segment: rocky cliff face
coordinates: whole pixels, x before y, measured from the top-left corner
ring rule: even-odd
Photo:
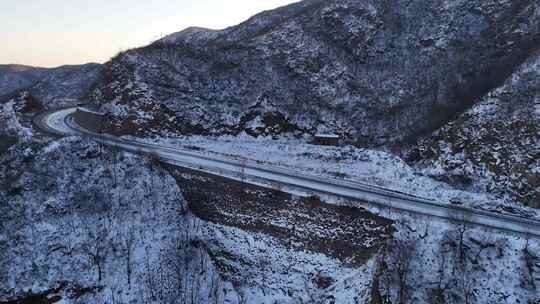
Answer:
[[[149,46],[123,53],[106,65],[105,79],[94,93],[95,99],[114,114],[116,126],[129,134],[143,129],[149,133],[215,134],[247,132],[253,135],[290,133],[301,134],[320,131],[337,132],[355,143],[371,145],[390,144],[428,134],[468,108],[477,100],[501,83],[538,48],[540,39],[540,8],[538,2],[529,0],[463,1],[392,1],[374,0],[366,1],[336,0],[332,1],[305,1],[258,15],[240,25],[220,31],[190,29],[168,37]]]

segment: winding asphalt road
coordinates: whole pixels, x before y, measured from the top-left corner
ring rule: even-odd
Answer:
[[[83,128],[75,120],[73,114],[77,111],[89,111],[82,108],[69,108],[43,113],[37,116],[34,123],[43,130],[60,135],[70,135],[86,136],[110,146],[116,147],[130,152],[151,154],[168,164],[214,174],[233,179],[241,179],[248,183],[280,190],[294,194],[331,196],[340,199],[351,200],[373,204],[384,209],[404,211],[412,213],[436,217],[456,222],[482,226],[513,233],[527,234],[533,236],[540,237],[540,221],[532,219],[446,204],[366,184],[322,177],[286,169],[250,162],[243,162],[214,156],[210,156],[186,150],[131,141],[108,135],[98,134]]]

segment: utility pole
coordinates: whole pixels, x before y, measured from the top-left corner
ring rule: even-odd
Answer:
[[[242,159],[240,162],[241,170],[241,191],[244,192],[245,185],[245,181],[246,177],[245,171],[247,163],[247,159],[243,158]]]

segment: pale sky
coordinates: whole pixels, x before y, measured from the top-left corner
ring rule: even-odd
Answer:
[[[219,29],[238,24],[256,13],[291,3],[298,0],[182,0],[176,1],[164,0],[7,0],[0,0],[0,65],[13,63],[49,67],[67,64],[79,64],[89,62],[105,62],[120,50],[146,45],[163,35],[179,31],[190,26],[196,26]]]

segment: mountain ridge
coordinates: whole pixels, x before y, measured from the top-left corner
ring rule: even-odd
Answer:
[[[89,63],[80,65],[65,65],[54,68],[44,68],[16,65],[0,65],[0,102],[5,102],[23,96],[26,98],[32,97],[45,108],[53,108],[69,104],[75,104],[86,95],[100,76],[102,69],[102,65],[95,63]]]
[[[248,108],[262,98],[276,104],[281,116],[303,133],[312,134],[322,129],[338,133],[356,144],[383,145],[410,140],[433,131],[464,110],[511,75],[513,69],[527,59],[539,46],[538,4],[531,1],[512,2],[499,0],[497,6],[477,2],[456,1],[452,7],[440,7],[440,1],[401,3],[392,6],[383,1],[358,2],[341,0],[328,2],[320,1],[301,2],[257,15],[239,25],[191,40],[166,45],[156,44],[123,53],[105,66],[111,82],[103,82],[99,89],[106,103],[122,100],[122,108],[135,114],[138,100],[161,111],[174,113],[161,120],[177,118],[175,125],[164,125],[166,131],[183,133],[191,129],[213,134],[237,133],[243,117],[250,116]],[[194,119],[199,122],[196,128],[187,128],[194,121],[180,118],[194,106],[205,111]],[[117,85],[131,88],[140,84],[144,97],[125,91]],[[421,7],[431,13],[418,16]],[[127,117],[115,115],[119,123]]]

